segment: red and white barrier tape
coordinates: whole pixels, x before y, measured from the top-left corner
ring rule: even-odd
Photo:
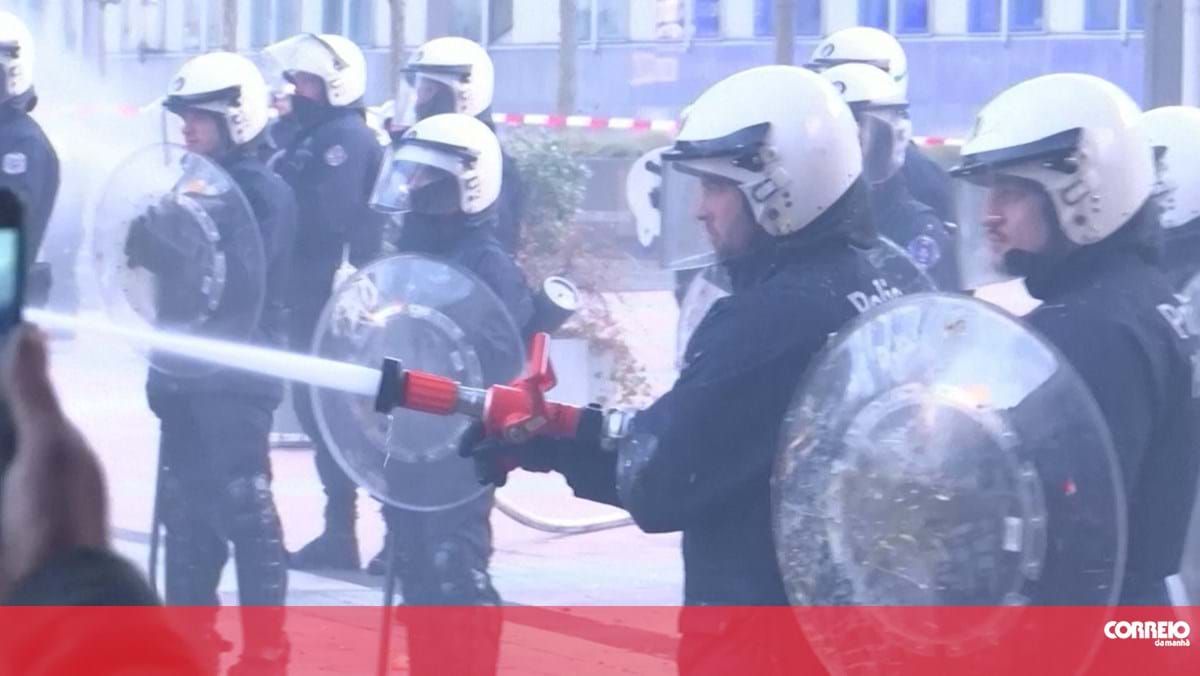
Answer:
[[[679,121],[668,119],[653,120],[641,118],[519,113],[493,113],[492,118],[496,125],[517,127],[521,126],[632,131],[655,131],[672,134],[678,130]],[[82,116],[101,113],[112,113],[124,117],[135,117],[142,111],[142,107],[127,104],[111,105],[81,105],[52,108],[51,114],[74,114]],[[962,139],[930,136],[915,136],[913,140],[919,145],[928,147],[945,146],[962,146]]]
[[[494,113],[492,119],[495,124],[507,126],[529,126],[557,128],[608,129],[612,130],[676,132],[679,124],[676,120],[655,120],[621,117],[605,117],[578,115],[522,114],[515,113]],[[959,146],[963,144],[962,139],[931,136],[917,136],[912,140],[919,145],[932,147],[941,146]]]

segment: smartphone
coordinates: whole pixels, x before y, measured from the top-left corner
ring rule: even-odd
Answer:
[[[23,208],[15,194],[10,189],[0,188],[0,349],[6,344],[13,330],[20,323],[24,295],[25,277],[23,227]],[[15,435],[7,403],[0,396],[0,483],[15,451]]]

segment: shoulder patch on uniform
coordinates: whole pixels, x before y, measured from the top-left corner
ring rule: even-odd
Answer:
[[[2,169],[5,174],[12,175],[18,175],[23,174],[27,171],[28,165],[27,156],[21,152],[12,152],[4,155],[2,161]]]
[[[919,235],[911,240],[907,246],[907,251],[917,265],[923,268],[927,268],[933,266],[940,260],[941,254],[940,247],[935,239],[927,235]]]
[[[327,149],[324,155],[324,159],[327,165],[333,167],[337,167],[341,165],[346,161],[348,156],[344,147],[339,144],[335,144]]]

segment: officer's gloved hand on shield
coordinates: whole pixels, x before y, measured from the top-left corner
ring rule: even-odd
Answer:
[[[258,323],[265,297],[265,257],[257,220],[236,183],[220,166],[177,145],[155,145],[137,151],[118,165],[107,181],[92,221],[94,257],[102,293],[111,320],[126,328],[237,342],[246,340]],[[150,353],[150,362],[155,369],[183,376],[205,375],[220,369],[220,365]]]
[[[144,214],[137,217],[131,222],[125,248],[130,268],[142,268],[159,275],[194,264],[210,253],[211,244],[201,229],[192,227],[191,216],[178,203],[165,198],[162,203],[149,207]]]
[[[338,302],[332,307],[331,330],[335,335],[353,339],[361,335],[360,328],[369,325],[372,319],[371,315],[379,305],[379,291],[367,275],[357,275],[357,270],[345,263],[339,271],[339,276],[348,272],[341,280],[335,275],[334,292]]]

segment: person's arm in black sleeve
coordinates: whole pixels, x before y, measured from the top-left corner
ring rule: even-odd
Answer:
[[[344,128],[335,128],[313,136],[313,157],[304,170],[303,184],[312,188],[298,191],[296,196],[301,212],[319,214],[321,222],[333,233],[342,233],[350,247],[349,258],[352,265],[362,267],[378,256],[382,243],[382,216],[368,207],[371,187],[379,168],[381,150],[368,129],[361,135],[344,134]]]
[[[1047,307],[1032,312],[1028,321],[1063,353],[1068,362],[1080,375],[1095,399],[1108,425],[1126,486],[1137,486],[1144,454],[1149,445],[1154,426],[1154,403],[1157,399],[1152,383],[1150,363],[1140,344],[1126,327],[1103,319],[1064,313],[1060,308]]]
[[[0,188],[7,188],[13,191],[24,206],[27,214],[26,249],[30,264],[35,260],[45,233],[45,221],[53,204],[40,204],[47,194],[52,202],[57,186],[48,192],[40,182],[45,180],[47,165],[55,160],[49,155],[53,150],[33,136],[23,134],[12,138],[4,139],[4,134],[0,136]]]
[[[903,173],[911,194],[919,201],[931,207],[939,218],[946,222],[954,222],[957,218],[955,211],[951,180],[947,172],[931,159],[914,143],[910,143],[906,151]]]
[[[533,316],[533,299],[522,270],[512,258],[494,245],[483,250],[470,267],[475,274],[491,289],[504,304],[519,331],[523,331]]]
[[[617,489],[617,470],[618,453],[592,449],[580,449],[569,447],[560,450],[557,459],[555,469],[561,473],[576,497],[591,501],[623,508],[624,507]]]
[[[524,186],[516,161],[505,153],[503,160],[503,179],[497,223],[497,238],[509,254],[516,254],[520,246],[521,228],[521,219],[523,214],[525,197]]]
[[[379,256],[382,251],[386,216],[370,208],[369,199],[374,187],[383,157],[383,149],[372,137],[362,153],[365,158],[363,168],[364,185],[360,217],[350,223],[347,233],[349,247],[348,256],[350,263],[356,267],[363,267]]]
[[[671,390],[633,420],[630,436],[621,444],[617,461],[617,482],[621,503],[645,532],[679,531],[727,501],[755,481],[766,483],[776,454],[781,421],[803,371],[826,338],[801,327],[797,320],[820,310],[799,308],[786,316],[769,306],[755,308],[742,305],[715,306],[697,330],[690,344],[694,355]]]

